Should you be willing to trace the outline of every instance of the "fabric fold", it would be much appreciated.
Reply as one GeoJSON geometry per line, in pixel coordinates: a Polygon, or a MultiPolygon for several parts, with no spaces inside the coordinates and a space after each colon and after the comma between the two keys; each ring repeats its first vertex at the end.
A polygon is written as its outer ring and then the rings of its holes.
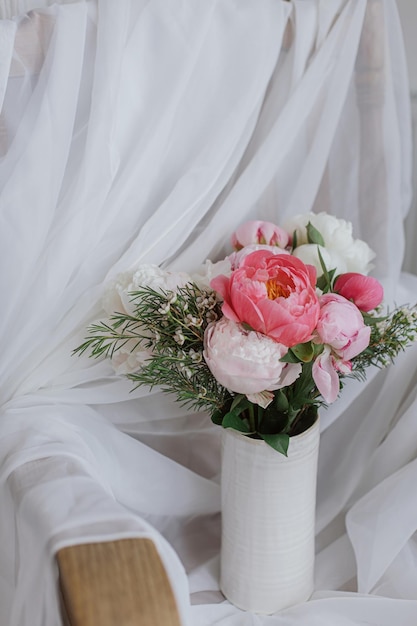
{"type": "Polygon", "coordinates": [[[229,236],[244,220],[260,218],[278,223],[295,214],[323,210],[353,223],[355,237],[364,239],[377,253],[374,272],[384,282],[388,304],[415,299],[415,278],[399,274],[404,246],[403,220],[409,207],[411,162],[410,111],[403,45],[395,5],[389,0],[286,1],[282,0],[152,0],[47,2],[0,1],[0,190],[1,310],[0,417],[0,623],[10,626],[57,626],[60,622],[53,554],[61,546],[91,540],[140,535],[153,538],[166,567],[186,624],[332,625],[414,625],[417,604],[407,577],[417,568],[414,539],[416,512],[410,494],[417,456],[413,441],[416,389],[415,351],[400,356],[396,365],[383,372],[371,372],[367,384],[349,381],[339,402],[323,412],[318,481],[316,591],[311,601],[275,616],[261,617],[242,613],[223,600],[218,588],[220,433],[206,415],[189,413],[160,390],[133,389],[129,381],[115,375],[108,361],[74,356],[89,323],[103,316],[101,301],[106,281],[144,261],[187,272],[230,251],[229,236]]]}

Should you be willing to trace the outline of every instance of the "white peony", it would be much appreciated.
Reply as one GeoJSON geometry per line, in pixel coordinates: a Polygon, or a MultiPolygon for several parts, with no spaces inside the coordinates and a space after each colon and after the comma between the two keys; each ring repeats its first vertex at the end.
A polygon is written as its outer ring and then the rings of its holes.
{"type": "Polygon", "coordinates": [[[139,371],[146,361],[148,360],[152,353],[152,349],[140,349],[136,340],[131,339],[116,351],[113,354],[111,358],[111,364],[116,374],[121,375],[125,375],[139,371]]]}
{"type": "Polygon", "coordinates": [[[322,212],[317,214],[310,213],[294,216],[285,223],[286,230],[290,233],[296,232],[297,246],[293,254],[305,262],[309,262],[315,266],[319,276],[323,273],[317,256],[315,257],[309,246],[313,245],[317,250],[317,246],[308,243],[307,232],[307,226],[309,222],[319,231],[323,238],[327,255],[324,254],[324,249],[320,247],[321,254],[328,270],[335,268],[337,274],[349,272],[357,272],[367,275],[373,266],[371,262],[375,255],[366,242],[353,238],[351,223],[322,212]],[[305,261],[309,257],[313,261],[305,261]]]}
{"type": "Polygon", "coordinates": [[[115,313],[126,313],[132,315],[134,312],[134,302],[132,302],[130,294],[142,287],[150,287],[157,291],[174,291],[179,287],[184,286],[191,281],[191,277],[185,273],[177,273],[164,270],[155,265],[150,265],[144,264],[131,271],[122,273],[116,276],[114,280],[109,282],[106,286],[102,301],[103,307],[107,314],[111,315],[115,313]]]}
{"type": "MultiPolygon", "coordinates": [[[[191,282],[190,276],[184,273],[176,273],[163,270],[155,265],[141,265],[129,272],[120,273],[115,279],[107,284],[105,290],[102,301],[102,306],[109,316],[119,313],[134,315],[135,305],[131,298],[131,293],[142,287],[150,287],[157,291],[174,291],[179,287],[191,282]]],[[[138,344],[137,340],[131,339],[125,343],[113,353],[111,360],[113,368],[117,374],[122,375],[133,373],[139,370],[152,353],[152,348],[147,349],[142,345],[138,344]]],[[[143,328],[142,335],[153,339],[147,330],[143,328]]]]}
{"type": "Polygon", "coordinates": [[[191,275],[191,279],[197,284],[199,288],[209,290],[210,289],[210,283],[212,279],[220,275],[230,276],[232,269],[229,257],[226,258],[213,264],[210,260],[206,260],[205,264],[200,267],[196,272],[191,275]]]}
{"type": "Polygon", "coordinates": [[[109,316],[115,313],[127,313],[123,305],[121,295],[128,290],[129,284],[131,284],[132,278],[132,272],[119,273],[116,278],[110,281],[106,284],[102,298],[102,304],[103,308],[109,316]]]}
{"type": "Polygon", "coordinates": [[[293,251],[293,255],[308,265],[312,265],[316,268],[318,277],[323,273],[318,253],[319,249],[323,260],[327,268],[332,269],[334,261],[330,252],[321,246],[314,244],[304,244],[299,246],[293,251]]]}

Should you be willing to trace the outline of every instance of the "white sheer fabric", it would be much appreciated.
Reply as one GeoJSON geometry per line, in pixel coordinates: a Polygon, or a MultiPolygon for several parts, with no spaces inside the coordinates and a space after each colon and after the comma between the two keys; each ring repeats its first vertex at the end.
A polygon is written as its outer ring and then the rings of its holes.
{"type": "Polygon", "coordinates": [[[0,382],[0,623],[9,626],[54,626],[60,624],[53,555],[60,546],[100,538],[152,536],[167,567],[185,624],[350,626],[362,624],[414,626],[417,613],[417,511],[412,489],[416,477],[417,350],[409,350],[390,370],[372,373],[367,385],[350,383],[339,402],[323,414],[318,486],[316,591],[311,601],[271,617],[244,614],[225,601],[218,588],[219,508],[219,430],[203,415],[189,415],[161,393],[131,392],[130,383],[113,375],[109,364],[71,356],[71,350],[81,342],[86,324],[100,315],[102,283],[139,260],[189,269],[225,250],[235,225],[254,215],[277,222],[291,214],[322,209],[353,222],[356,236],[366,239],[377,253],[375,273],[384,281],[388,302],[409,302],[417,291],[417,278],[400,274],[404,245],[403,223],[410,201],[410,140],[408,92],[402,41],[395,5],[391,0],[218,0],[127,0],[119,3],[103,0],[54,4],[25,14],[42,2],[0,2],[0,149],[0,248],[3,260],[0,382]]]}

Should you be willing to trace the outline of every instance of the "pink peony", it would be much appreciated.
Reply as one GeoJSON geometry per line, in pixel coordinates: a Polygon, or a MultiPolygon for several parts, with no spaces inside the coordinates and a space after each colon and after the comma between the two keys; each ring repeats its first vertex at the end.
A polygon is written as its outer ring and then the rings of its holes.
{"type": "Polygon", "coordinates": [[[259,244],[250,244],[237,251],[234,252],[227,257],[230,263],[231,269],[233,271],[239,268],[244,258],[250,254],[255,251],[262,250],[266,250],[270,251],[273,255],[280,254],[286,254],[290,255],[290,252],[275,246],[259,244]]]}
{"type": "Polygon", "coordinates": [[[320,393],[326,402],[329,404],[335,401],[339,392],[339,378],[335,364],[334,356],[332,355],[329,347],[325,347],[323,351],[315,360],[313,364],[312,373],[313,379],[320,393]]]}
{"type": "Polygon", "coordinates": [[[348,299],[353,301],[356,306],[362,311],[367,312],[377,307],[382,302],[384,294],[382,284],[375,278],[358,273],[351,272],[340,275],[336,280],[334,286],[334,291],[348,299]]]}
{"type": "Polygon", "coordinates": [[[329,345],[336,354],[343,361],[348,361],[359,354],[368,346],[370,337],[370,327],[365,325],[362,315],[357,306],[339,294],[329,293],[320,297],[320,314],[316,329],[320,342],[329,345]]]}
{"type": "Polygon", "coordinates": [[[272,391],[292,384],[301,373],[301,364],[285,364],[279,360],[288,352],[288,348],[259,333],[244,330],[241,326],[224,317],[218,321],[211,323],[206,329],[204,339],[204,358],[212,374],[221,385],[234,392],[252,396],[264,391],[272,391]]]}
{"type": "Polygon", "coordinates": [[[264,221],[255,220],[249,221],[241,225],[233,234],[231,238],[232,245],[235,250],[239,250],[248,245],[257,244],[276,246],[283,249],[289,244],[289,235],[285,230],[272,223],[264,221]]]}
{"type": "Polygon", "coordinates": [[[336,400],[340,389],[339,377],[338,372],[348,374],[351,370],[351,366],[350,362],[344,362],[336,358],[329,346],[325,346],[323,351],[315,360],[313,364],[312,373],[313,379],[319,391],[326,403],[330,404],[336,400]]]}
{"type": "Polygon", "coordinates": [[[285,346],[290,347],[310,340],[318,319],[320,308],[315,289],[316,272],[314,268],[306,265],[298,259],[290,255],[284,254],[275,255],[269,251],[261,250],[253,252],[244,258],[239,267],[229,277],[219,276],[211,281],[211,287],[220,293],[224,301],[222,308],[223,314],[232,321],[246,324],[252,329],[268,336],[285,346]]]}

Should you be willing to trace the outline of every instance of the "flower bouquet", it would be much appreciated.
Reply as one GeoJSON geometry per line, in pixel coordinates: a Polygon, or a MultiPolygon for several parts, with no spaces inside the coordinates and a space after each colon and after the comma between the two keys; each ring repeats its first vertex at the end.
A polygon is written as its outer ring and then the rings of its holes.
{"type": "Polygon", "coordinates": [[[312,590],[312,565],[314,554],[315,473],[318,443],[318,409],[335,401],[348,377],[363,379],[369,366],[386,366],[417,337],[417,307],[401,307],[389,312],[382,312],[383,289],[378,280],[368,275],[374,254],[366,243],[352,237],[352,224],[323,213],[293,217],[282,227],[268,222],[252,221],[241,225],[231,237],[233,252],[217,263],[207,262],[192,275],[166,271],[154,266],[142,265],[117,277],[107,288],[102,303],[109,318],[89,326],[87,339],[74,352],[109,357],[117,373],[127,376],[135,386],[158,387],[190,409],[208,411],[213,421],[233,436],[224,437],[222,481],[222,590],[236,605],[260,612],[271,612],[307,598],[312,590]],[[300,465],[297,444],[310,461],[309,469],[300,465]],[[268,479],[269,464],[282,474],[268,479]],[[314,432],[313,443],[306,443],[306,432],[314,432]],[[299,531],[294,528],[297,517],[305,524],[299,531]],[[292,457],[297,471],[289,475],[292,457]],[[242,441],[248,443],[247,452],[242,452],[242,441]],[[259,561],[258,554],[269,554],[259,561]]]}
{"type": "Polygon", "coordinates": [[[401,307],[385,315],[380,310],[384,289],[375,278],[368,276],[374,255],[365,242],[353,239],[351,224],[324,213],[297,216],[283,228],[267,222],[255,221],[244,223],[232,236],[233,254],[214,264],[209,261],[194,275],[165,271],[156,266],[143,265],[121,275],[107,287],[102,304],[109,318],[89,326],[87,339],[74,352],[89,352],[92,357],[109,356],[116,372],[127,376],[137,386],[159,387],[175,396],[178,401],[192,409],[207,411],[215,423],[264,441],[281,453],[287,453],[290,435],[302,432],[320,407],[335,401],[346,377],[364,378],[368,366],[385,366],[417,336],[417,307],[401,307]]]}

